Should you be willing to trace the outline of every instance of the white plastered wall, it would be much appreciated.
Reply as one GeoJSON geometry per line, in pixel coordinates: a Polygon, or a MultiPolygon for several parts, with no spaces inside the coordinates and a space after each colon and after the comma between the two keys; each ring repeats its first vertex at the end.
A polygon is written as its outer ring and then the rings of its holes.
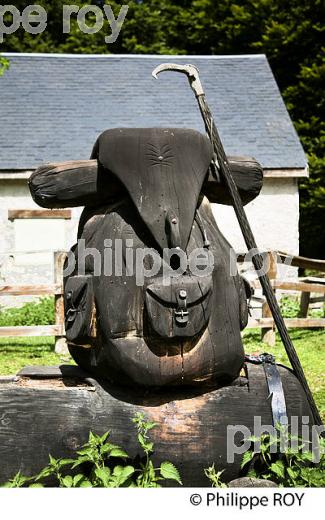
{"type": "MultiPolygon", "coordinates": [[[[299,255],[299,193],[297,179],[293,178],[266,178],[260,195],[245,207],[246,212],[258,246],[259,250],[277,250],[287,252],[295,255],[299,255]]],[[[247,251],[233,207],[218,205],[213,205],[213,212],[217,223],[221,231],[230,243],[236,252],[243,252],[247,251]]],[[[288,269],[279,265],[279,275],[283,274],[287,277],[297,276],[297,270],[293,268],[288,269]],[[286,269],[285,274],[282,269],[286,269]]]]}
{"type": "MultiPolygon", "coordinates": [[[[0,179],[0,284],[40,284],[53,282],[53,251],[60,249],[67,250],[76,240],[77,225],[81,209],[72,209],[72,220],[50,219],[26,219],[8,220],[8,209],[42,209],[35,204],[30,195],[26,179],[12,180],[0,179]]],[[[11,305],[19,301],[20,303],[30,298],[1,297],[0,306],[11,305]]]]}

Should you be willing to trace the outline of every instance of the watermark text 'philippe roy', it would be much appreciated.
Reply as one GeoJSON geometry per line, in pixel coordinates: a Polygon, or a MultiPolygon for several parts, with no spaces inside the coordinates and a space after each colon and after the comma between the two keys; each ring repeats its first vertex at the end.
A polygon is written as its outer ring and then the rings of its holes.
{"type": "MultiPolygon", "coordinates": [[[[111,31],[110,35],[105,36],[105,43],[113,43],[117,40],[128,11],[128,5],[122,5],[119,13],[116,19],[110,5],[104,4],[102,8],[95,5],[87,5],[82,7],[70,4],[65,4],[62,9],[62,32],[66,34],[71,32],[71,18],[75,14],[79,30],[86,34],[95,34],[102,30],[106,18],[110,26],[111,31]],[[91,20],[88,18],[91,14],[91,20]]],[[[34,35],[43,33],[46,30],[48,22],[48,15],[45,8],[39,5],[34,4],[28,6],[21,12],[13,5],[0,5],[0,43],[4,42],[4,35],[13,34],[22,26],[25,31],[34,35]]]]}

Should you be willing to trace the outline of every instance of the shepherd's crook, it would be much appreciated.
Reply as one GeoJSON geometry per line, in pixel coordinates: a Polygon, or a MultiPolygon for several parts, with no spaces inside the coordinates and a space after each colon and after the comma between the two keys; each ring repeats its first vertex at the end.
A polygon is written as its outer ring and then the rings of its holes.
{"type": "MultiPolygon", "coordinates": [[[[257,249],[256,243],[243,206],[238,190],[231,173],[227,157],[224,150],[219,134],[209,107],[205,99],[205,94],[199,76],[198,68],[193,65],[170,64],[166,63],[159,66],[153,71],[152,75],[157,79],[157,75],[161,72],[166,71],[174,71],[183,73],[187,75],[192,89],[195,93],[204,122],[206,130],[214,149],[215,155],[218,161],[217,166],[222,176],[231,196],[235,212],[248,250],[257,249]]],[[[258,273],[259,279],[265,296],[286,351],[295,373],[304,390],[312,411],[316,425],[322,424],[319,412],[307,382],[302,366],[290,337],[269,279],[268,274],[262,274],[263,262],[262,256],[258,253],[252,257],[253,264],[258,273]]]]}

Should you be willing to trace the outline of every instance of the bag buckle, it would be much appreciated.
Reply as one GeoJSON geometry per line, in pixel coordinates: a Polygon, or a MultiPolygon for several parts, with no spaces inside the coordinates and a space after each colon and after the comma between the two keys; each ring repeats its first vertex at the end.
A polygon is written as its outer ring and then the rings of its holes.
{"type": "Polygon", "coordinates": [[[175,320],[178,325],[183,325],[187,324],[188,320],[189,313],[187,309],[187,300],[186,302],[187,295],[187,291],[183,289],[181,289],[178,294],[177,300],[178,302],[178,307],[174,314],[175,314],[175,320]]]}
{"type": "Polygon", "coordinates": [[[66,312],[66,321],[69,322],[73,322],[75,319],[77,311],[77,309],[73,308],[69,308],[66,312]]]}

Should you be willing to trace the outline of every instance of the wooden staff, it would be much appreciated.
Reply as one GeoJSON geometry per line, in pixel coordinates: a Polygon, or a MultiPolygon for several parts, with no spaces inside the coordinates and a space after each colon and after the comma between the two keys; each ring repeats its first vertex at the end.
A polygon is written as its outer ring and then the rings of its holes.
{"type": "MultiPolygon", "coordinates": [[[[168,63],[162,64],[155,69],[152,74],[156,79],[159,73],[165,71],[174,71],[186,74],[197,99],[206,130],[214,149],[216,166],[220,172],[229,191],[237,218],[248,250],[258,250],[257,245],[245,212],[238,190],[231,173],[228,160],[210,109],[206,101],[205,94],[199,76],[199,70],[193,65],[172,64],[168,63]]],[[[319,412],[310,389],[296,351],[290,337],[273,290],[268,275],[263,273],[263,258],[258,251],[251,258],[258,275],[265,296],[289,359],[296,375],[304,390],[313,414],[315,422],[318,426],[322,424],[319,412]]]]}

